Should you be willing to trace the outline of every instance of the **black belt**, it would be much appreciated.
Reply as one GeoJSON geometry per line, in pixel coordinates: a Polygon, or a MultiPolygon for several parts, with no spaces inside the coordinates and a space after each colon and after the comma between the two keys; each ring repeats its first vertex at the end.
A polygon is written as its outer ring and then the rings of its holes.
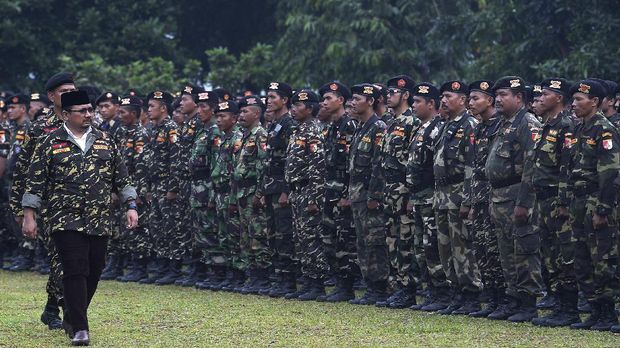
{"type": "Polygon", "coordinates": [[[290,190],[293,191],[299,191],[299,190],[309,184],[309,180],[302,180],[300,181],[294,182],[289,184],[290,190]]]}
{"type": "Polygon", "coordinates": [[[490,182],[492,188],[495,189],[503,188],[509,186],[519,183],[522,181],[522,177],[513,177],[511,178],[505,179],[497,181],[490,182]]]}
{"type": "Polygon", "coordinates": [[[536,199],[541,200],[545,200],[552,197],[557,197],[559,193],[557,187],[547,187],[537,186],[539,187],[535,187],[536,199]]]}
{"type": "Polygon", "coordinates": [[[446,186],[460,183],[464,182],[464,174],[458,174],[456,175],[438,178],[435,179],[435,183],[439,186],[446,186]]]}
{"type": "Polygon", "coordinates": [[[585,185],[587,186],[579,187],[574,187],[572,191],[575,195],[576,196],[583,196],[595,193],[599,190],[597,185],[585,185]]]}

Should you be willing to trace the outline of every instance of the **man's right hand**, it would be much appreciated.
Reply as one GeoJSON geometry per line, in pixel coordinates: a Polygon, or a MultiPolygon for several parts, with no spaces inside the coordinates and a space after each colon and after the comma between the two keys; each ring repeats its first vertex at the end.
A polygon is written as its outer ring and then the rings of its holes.
{"type": "Polygon", "coordinates": [[[36,219],[32,216],[25,216],[23,220],[22,227],[22,232],[26,239],[35,239],[37,236],[37,229],[38,231],[36,219]]]}

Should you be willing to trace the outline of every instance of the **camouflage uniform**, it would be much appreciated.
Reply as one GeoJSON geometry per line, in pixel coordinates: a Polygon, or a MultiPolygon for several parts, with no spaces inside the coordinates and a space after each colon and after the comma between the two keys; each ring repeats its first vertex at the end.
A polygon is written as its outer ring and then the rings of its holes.
{"type": "Polygon", "coordinates": [[[294,256],[292,210],[290,205],[280,207],[278,200],[281,193],[290,193],[284,177],[286,152],[291,134],[296,123],[288,112],[278,120],[274,120],[269,126],[268,130],[267,154],[266,169],[261,181],[261,195],[265,197],[268,233],[270,237],[270,247],[273,255],[272,260],[275,273],[280,278],[286,278],[290,281],[294,279],[297,268],[297,263],[294,256]]]}
{"type": "Polygon", "coordinates": [[[149,222],[149,230],[152,244],[159,258],[172,260],[177,257],[171,247],[172,240],[177,234],[178,225],[174,213],[178,212],[179,198],[172,200],[166,199],[166,192],[179,192],[179,184],[176,176],[179,152],[176,124],[167,116],[160,124],[154,126],[153,133],[149,144],[150,166],[150,176],[149,181],[151,185],[152,201],[149,222]]]}
{"type": "MultiPolygon", "coordinates": [[[[51,109],[48,113],[38,118],[29,128],[28,133],[20,151],[17,155],[17,159],[11,187],[11,192],[9,197],[11,210],[14,216],[18,216],[23,217],[23,213],[21,201],[23,195],[25,191],[27,174],[34,154],[35,145],[42,141],[49,134],[62,126],[64,122],[51,109]]],[[[49,234],[45,203],[38,218],[39,232],[39,238],[41,238],[47,248],[50,261],[50,273],[46,287],[49,296],[55,299],[58,304],[63,298],[62,275],[62,267],[53,241],[49,234]]]]}
{"type": "Polygon", "coordinates": [[[177,233],[174,237],[172,243],[173,253],[176,259],[181,259],[190,255],[193,241],[191,230],[192,222],[190,211],[190,201],[192,186],[192,174],[190,168],[190,159],[195,142],[200,131],[204,126],[197,113],[187,121],[179,131],[179,155],[177,158],[179,162],[177,166],[178,170],[175,174],[179,183],[179,191],[178,202],[174,216],[178,218],[177,222],[178,226],[175,230],[177,233]]]}
{"type": "Polygon", "coordinates": [[[413,248],[413,234],[414,228],[413,219],[406,209],[409,199],[409,190],[406,184],[406,166],[409,155],[409,146],[414,129],[419,125],[419,119],[413,115],[412,109],[408,108],[400,115],[396,116],[387,129],[381,145],[381,158],[382,176],[384,180],[383,203],[388,233],[386,238],[394,280],[399,288],[415,288],[420,282],[420,270],[414,257],[413,248]]]}
{"type": "Polygon", "coordinates": [[[296,253],[300,262],[303,275],[312,280],[321,280],[328,272],[328,264],[322,246],[321,237],[321,217],[320,210],[314,213],[307,212],[306,208],[312,204],[317,205],[319,209],[323,206],[324,184],[324,176],[325,168],[323,143],[318,120],[312,119],[298,125],[292,135],[288,144],[285,171],[285,179],[291,190],[290,197],[293,213],[296,244],[296,253]]]}
{"type": "Polygon", "coordinates": [[[387,125],[374,114],[369,120],[358,126],[352,141],[350,149],[349,166],[350,179],[348,192],[352,207],[353,216],[357,237],[357,246],[358,260],[361,272],[369,287],[384,287],[389,275],[389,257],[386,242],[385,217],[381,208],[371,210],[367,209],[367,202],[371,199],[381,202],[383,198],[383,189],[381,177],[380,156],[380,145],[387,125]]]}
{"type": "MultiPolygon", "coordinates": [[[[1,216],[0,223],[0,268],[4,267],[2,264],[3,259],[2,254],[12,251],[16,245],[17,241],[16,236],[14,216],[9,207],[9,194],[10,184],[5,170],[5,174],[0,179],[0,212],[1,216]]],[[[0,123],[0,158],[8,159],[10,151],[10,130],[0,123]]]]}
{"type": "Polygon", "coordinates": [[[231,206],[236,206],[236,198],[233,194],[231,184],[231,180],[234,167],[234,152],[240,151],[241,145],[242,133],[236,125],[229,132],[222,135],[220,146],[211,165],[212,166],[211,177],[215,194],[216,219],[216,223],[218,227],[218,239],[219,243],[218,248],[209,252],[214,260],[214,264],[226,266],[228,269],[243,270],[243,264],[240,257],[240,230],[239,213],[230,211],[231,206]]]}
{"type": "Polygon", "coordinates": [[[190,201],[194,233],[194,249],[198,251],[201,255],[201,262],[207,265],[211,265],[218,262],[213,260],[209,250],[215,249],[219,248],[219,242],[217,238],[217,229],[215,223],[215,211],[208,208],[209,201],[214,200],[214,194],[211,179],[211,166],[213,162],[221,141],[221,133],[214,121],[204,125],[197,136],[192,148],[189,160],[189,165],[192,179],[190,201]]]}
{"type": "Polygon", "coordinates": [[[507,287],[506,294],[515,299],[521,299],[523,303],[528,305],[542,289],[542,282],[540,258],[540,236],[529,222],[523,225],[515,224],[512,217],[515,206],[519,206],[529,209],[533,208],[534,196],[531,180],[532,172],[532,151],[541,125],[536,118],[522,107],[517,113],[508,119],[503,116],[491,146],[486,164],[485,171],[491,187],[491,215],[496,231],[501,262],[507,287]]]}
{"type": "Polygon", "coordinates": [[[410,195],[410,200],[414,206],[414,239],[422,240],[423,250],[416,250],[415,256],[418,260],[419,265],[426,267],[429,281],[428,285],[435,294],[447,294],[448,284],[439,254],[437,226],[433,208],[434,190],[434,184],[433,161],[436,141],[444,123],[442,117],[436,116],[417,127],[410,143],[410,155],[407,165],[407,184],[410,195]]]}
{"type": "Polygon", "coordinates": [[[347,115],[343,115],[341,118],[331,124],[324,138],[325,146],[325,165],[326,169],[325,184],[325,192],[322,223],[323,239],[323,249],[331,269],[340,280],[346,279],[352,281],[354,276],[357,272],[356,257],[356,237],[351,208],[337,206],[340,199],[347,198],[349,182],[349,172],[348,165],[350,147],[357,123],[347,115]]]}
{"type": "Polygon", "coordinates": [[[473,243],[483,282],[486,289],[504,294],[505,285],[500,260],[496,232],[492,223],[489,208],[489,197],[491,188],[485,175],[485,166],[491,144],[500,122],[500,117],[496,114],[488,120],[480,122],[476,127],[474,133],[474,143],[467,148],[472,154],[468,156],[471,161],[466,172],[471,178],[465,182],[469,184],[464,187],[465,197],[463,205],[471,207],[475,213],[472,223],[472,228],[474,232],[473,243]]]}
{"type": "Polygon", "coordinates": [[[258,190],[258,184],[265,170],[264,161],[267,156],[266,150],[267,144],[267,132],[260,124],[255,127],[244,131],[241,148],[236,157],[233,175],[241,225],[241,264],[243,269],[248,268],[251,272],[265,274],[271,265],[271,251],[269,247],[265,210],[263,207],[254,207],[251,202],[258,190]]]}
{"type": "Polygon", "coordinates": [[[148,238],[149,232],[148,226],[149,204],[147,201],[149,168],[148,166],[150,162],[148,148],[149,138],[146,129],[139,124],[124,128],[122,135],[119,140],[121,145],[121,154],[132,182],[135,186],[137,192],[137,196],[143,203],[138,205],[139,223],[137,227],[131,230],[127,229],[125,223],[121,224],[122,232],[122,242],[135,260],[143,260],[149,257],[149,253],[152,248],[151,240],[148,238]]]}
{"type": "Polygon", "coordinates": [[[439,255],[447,278],[450,282],[452,289],[467,296],[475,297],[482,289],[480,274],[472,243],[471,226],[461,219],[459,215],[459,210],[465,198],[463,187],[469,185],[468,178],[465,174],[466,164],[471,162],[471,154],[467,149],[474,138],[475,119],[465,111],[452,120],[446,121],[436,145],[434,156],[434,176],[436,185],[435,204],[438,234],[439,255]]]}
{"type": "Polygon", "coordinates": [[[617,177],[620,166],[620,145],[617,132],[614,127],[601,113],[597,113],[589,120],[577,126],[575,130],[575,138],[572,142],[568,189],[566,193],[561,192],[560,197],[571,195],[570,218],[572,229],[572,239],[574,243],[574,269],[579,288],[594,308],[613,308],[613,297],[618,288],[617,264],[618,260],[618,237],[616,217],[612,213],[614,206],[616,194],[611,185],[617,177]],[[595,230],[592,223],[594,213],[607,216],[608,226],[595,230]]]}

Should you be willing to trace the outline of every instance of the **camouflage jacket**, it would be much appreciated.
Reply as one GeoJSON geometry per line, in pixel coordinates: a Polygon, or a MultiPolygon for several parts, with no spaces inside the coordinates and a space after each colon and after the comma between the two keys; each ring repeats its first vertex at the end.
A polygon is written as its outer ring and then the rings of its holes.
{"type": "Polygon", "coordinates": [[[291,186],[305,186],[309,188],[308,196],[308,204],[323,205],[324,183],[325,167],[324,148],[319,121],[315,119],[311,119],[298,125],[291,136],[287,149],[287,153],[285,171],[285,180],[291,186]]]}
{"type": "MultiPolygon", "coordinates": [[[[552,195],[557,196],[558,186],[567,187],[568,175],[568,169],[570,158],[570,148],[572,143],[574,127],[572,120],[569,118],[566,112],[562,112],[552,119],[548,120],[543,126],[539,138],[536,143],[534,150],[532,181],[535,191],[540,191],[539,195],[544,194],[551,189],[552,195]]],[[[560,197],[560,204],[564,206],[568,206],[570,202],[570,198],[566,196],[560,197]]]]}
{"type": "Polygon", "coordinates": [[[121,155],[125,163],[131,181],[135,186],[138,196],[144,200],[147,194],[150,190],[148,181],[149,171],[149,163],[150,163],[148,146],[149,140],[148,134],[145,128],[139,124],[128,127],[123,127],[121,142],[121,155]]]}
{"type": "Polygon", "coordinates": [[[286,158],[286,153],[290,138],[296,123],[288,112],[278,120],[271,121],[268,130],[267,155],[266,168],[262,180],[261,187],[263,195],[270,194],[276,194],[284,192],[289,192],[289,188],[285,181],[284,175],[286,158]]]}
{"type": "Polygon", "coordinates": [[[414,131],[409,151],[410,153],[407,164],[406,182],[410,193],[410,200],[415,204],[432,204],[435,182],[434,183],[433,162],[436,141],[441,131],[444,121],[441,117],[436,116],[422,124],[414,131]]]}
{"type": "Polygon", "coordinates": [[[64,122],[55,114],[53,109],[50,109],[47,114],[40,117],[32,124],[28,130],[20,151],[17,156],[10,195],[10,206],[11,210],[15,216],[23,216],[23,212],[21,204],[23,195],[25,191],[25,181],[34,151],[35,145],[43,140],[47,135],[61,127],[64,122]]]}
{"type": "Polygon", "coordinates": [[[235,160],[235,166],[233,174],[233,181],[235,185],[236,198],[239,199],[253,195],[257,192],[260,180],[265,170],[265,160],[267,156],[266,148],[267,146],[267,132],[260,124],[250,130],[246,129],[243,134],[241,148],[237,153],[235,160]]]}
{"type": "Polygon", "coordinates": [[[117,117],[109,121],[104,121],[99,125],[99,129],[107,133],[118,145],[122,144],[122,140],[124,131],[125,130],[119,117],[117,117]]]}
{"type": "Polygon", "coordinates": [[[523,107],[515,115],[508,119],[503,116],[491,146],[485,167],[487,177],[492,188],[490,199],[494,202],[502,202],[514,200],[516,205],[527,208],[532,208],[534,201],[534,193],[532,185],[533,153],[535,142],[540,136],[540,122],[523,107]]]}
{"type": "Polygon", "coordinates": [[[388,127],[382,140],[381,147],[381,157],[382,177],[386,183],[406,183],[406,167],[409,156],[409,145],[415,129],[420,123],[419,119],[413,115],[413,111],[409,107],[403,114],[396,116],[392,122],[388,127]]]}
{"type": "Polygon", "coordinates": [[[609,117],[608,118],[608,119],[616,128],[620,133],[620,114],[618,113],[617,113],[609,117]]]}
{"type": "Polygon", "coordinates": [[[12,181],[13,174],[15,170],[18,155],[21,151],[23,147],[26,140],[28,130],[32,123],[28,120],[21,125],[15,125],[11,132],[11,138],[10,142],[11,146],[6,170],[5,174],[8,179],[12,181]]]}
{"type": "Polygon", "coordinates": [[[466,175],[472,176],[465,181],[464,190],[464,200],[462,205],[469,206],[480,203],[488,203],[490,192],[490,186],[486,177],[485,170],[485,166],[491,144],[494,136],[500,123],[500,117],[495,113],[489,120],[481,122],[477,125],[474,131],[474,142],[468,146],[467,151],[471,152],[471,155],[467,156],[470,161],[465,165],[467,166],[466,175]]]}
{"type": "Polygon", "coordinates": [[[217,193],[227,192],[230,193],[231,189],[230,183],[234,169],[234,153],[240,149],[243,134],[236,125],[227,133],[223,133],[220,145],[211,164],[211,178],[214,188],[217,193]]]}
{"type": "Polygon", "coordinates": [[[7,159],[9,155],[11,148],[11,133],[9,129],[3,125],[0,125],[0,157],[7,159]]]}
{"type": "Polygon", "coordinates": [[[366,123],[359,124],[350,146],[349,167],[349,174],[350,174],[348,195],[351,202],[359,202],[371,199],[381,202],[383,198],[383,185],[381,181],[381,142],[387,126],[375,113],[366,123]]]}
{"type": "Polygon", "coordinates": [[[433,171],[434,175],[436,189],[435,194],[435,202],[438,209],[458,209],[463,202],[464,198],[463,187],[470,185],[465,182],[468,177],[465,172],[467,163],[471,163],[471,151],[467,151],[474,138],[474,129],[476,125],[476,120],[464,110],[463,112],[454,119],[446,121],[435,146],[434,161],[433,171]]]}
{"type": "Polygon", "coordinates": [[[339,119],[333,122],[330,126],[324,139],[326,176],[325,174],[325,200],[338,200],[347,197],[348,193],[349,177],[349,172],[348,163],[350,151],[350,147],[357,125],[356,121],[346,114],[339,119]]]}
{"type": "Polygon", "coordinates": [[[194,145],[200,135],[201,135],[202,131],[205,126],[197,114],[196,114],[187,121],[179,131],[179,149],[180,153],[178,157],[178,172],[176,173],[180,180],[184,180],[188,181],[191,180],[191,158],[194,145]]]}
{"type": "Polygon", "coordinates": [[[177,125],[168,116],[159,124],[154,126],[152,136],[149,144],[150,170],[150,177],[149,182],[161,186],[162,191],[179,193],[179,184],[177,175],[178,169],[177,167],[179,163],[178,158],[180,150],[178,143],[178,134],[177,125]]]}
{"type": "Polygon", "coordinates": [[[189,170],[193,180],[204,180],[210,183],[211,177],[211,165],[219,148],[221,141],[222,134],[215,122],[212,121],[207,124],[202,125],[190,150],[189,163],[189,170]]]}
{"type": "Polygon", "coordinates": [[[571,145],[571,156],[569,166],[568,193],[560,193],[560,196],[581,196],[586,195],[595,197],[596,213],[603,215],[607,215],[612,212],[616,198],[616,191],[612,189],[612,184],[618,175],[620,167],[620,145],[617,130],[602,113],[597,113],[592,118],[577,126],[574,133],[574,138],[571,145]]]}
{"type": "Polygon", "coordinates": [[[136,192],[130,181],[125,164],[115,142],[105,133],[95,129],[87,136],[85,152],[83,152],[62,126],[42,141],[37,143],[29,170],[27,186],[22,202],[22,206],[40,210],[43,197],[48,200],[48,214],[45,218],[49,228],[53,232],[68,230],[81,232],[89,235],[108,236],[112,234],[111,192],[118,192],[122,202],[136,198],[136,192]]]}

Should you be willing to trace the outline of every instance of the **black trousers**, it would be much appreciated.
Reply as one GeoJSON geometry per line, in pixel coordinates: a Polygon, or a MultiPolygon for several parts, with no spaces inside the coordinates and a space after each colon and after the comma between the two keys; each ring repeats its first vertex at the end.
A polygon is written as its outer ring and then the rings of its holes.
{"type": "Polygon", "coordinates": [[[91,236],[75,231],[53,231],[52,236],[55,243],[63,270],[64,299],[65,311],[65,320],[72,325],[74,331],[88,330],[87,310],[96,290],[105,262],[108,237],[91,236]]]}

